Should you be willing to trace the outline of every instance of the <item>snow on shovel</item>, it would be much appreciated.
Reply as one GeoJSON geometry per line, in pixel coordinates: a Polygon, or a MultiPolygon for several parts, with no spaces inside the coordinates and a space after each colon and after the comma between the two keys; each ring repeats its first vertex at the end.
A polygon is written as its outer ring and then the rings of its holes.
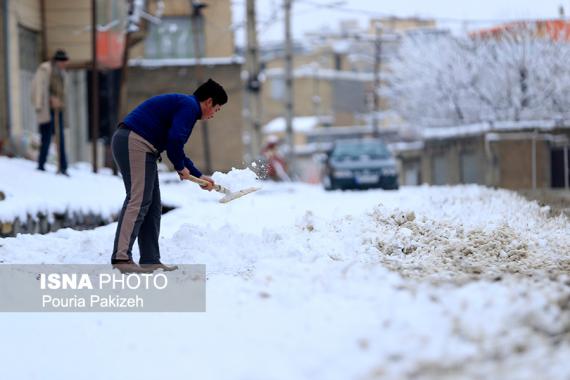
{"type": "MultiPolygon", "coordinates": [[[[227,203],[248,194],[256,191],[260,189],[259,187],[251,187],[247,188],[234,192],[230,191],[229,189],[218,184],[214,185],[214,190],[220,193],[225,194],[219,201],[221,203],[227,203]]],[[[204,186],[209,184],[209,182],[191,175],[190,176],[190,181],[191,181],[204,186]]]]}

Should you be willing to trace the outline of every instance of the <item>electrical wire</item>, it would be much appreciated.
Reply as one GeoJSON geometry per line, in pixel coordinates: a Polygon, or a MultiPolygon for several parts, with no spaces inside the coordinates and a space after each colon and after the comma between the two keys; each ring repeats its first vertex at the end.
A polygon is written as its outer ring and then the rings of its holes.
{"type": "MultiPolygon", "coordinates": [[[[346,13],[362,14],[370,16],[383,17],[395,17],[395,15],[389,13],[363,9],[348,7],[343,5],[330,3],[322,3],[312,0],[294,0],[294,2],[310,5],[318,8],[331,10],[346,13]]],[[[490,24],[497,24],[506,23],[514,21],[532,21],[549,20],[553,18],[545,19],[516,19],[512,18],[508,19],[471,19],[447,17],[425,17],[428,19],[438,21],[445,23],[490,24]]]]}

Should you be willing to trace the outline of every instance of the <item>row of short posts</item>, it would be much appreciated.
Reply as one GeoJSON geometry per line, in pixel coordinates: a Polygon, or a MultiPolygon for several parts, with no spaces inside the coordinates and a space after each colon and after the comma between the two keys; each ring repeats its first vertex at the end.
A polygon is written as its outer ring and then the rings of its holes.
{"type": "Polygon", "coordinates": [[[111,219],[106,218],[92,213],[84,214],[80,212],[66,212],[64,213],[56,213],[52,214],[50,219],[45,213],[39,213],[36,215],[28,215],[26,219],[16,218],[15,220],[7,222],[5,221],[1,222],[0,233],[0,237],[13,237],[19,234],[44,234],[56,231],[63,228],[72,228],[78,230],[82,230],[91,229],[108,224],[116,220],[115,216],[111,219]]]}
{"type": "MultiPolygon", "coordinates": [[[[39,213],[36,215],[28,215],[25,220],[18,218],[12,221],[0,221],[0,238],[7,237],[13,237],[19,234],[44,234],[56,231],[63,228],[71,228],[77,230],[84,230],[91,229],[109,224],[118,220],[118,215],[112,215],[111,218],[105,218],[99,215],[93,213],[71,212],[53,213],[49,219],[45,213],[39,213]]],[[[176,208],[175,207],[164,205],[162,207],[162,214],[164,214],[176,208]]]]}

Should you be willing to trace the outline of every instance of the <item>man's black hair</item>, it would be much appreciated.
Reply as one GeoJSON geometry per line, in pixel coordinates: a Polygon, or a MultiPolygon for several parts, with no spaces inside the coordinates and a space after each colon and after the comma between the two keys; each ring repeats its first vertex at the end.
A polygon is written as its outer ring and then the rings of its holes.
{"type": "Polygon", "coordinates": [[[226,92],[222,86],[210,78],[204,83],[199,86],[195,91],[193,95],[197,98],[199,102],[204,101],[211,97],[213,101],[213,105],[223,105],[227,103],[228,97],[226,92]]]}

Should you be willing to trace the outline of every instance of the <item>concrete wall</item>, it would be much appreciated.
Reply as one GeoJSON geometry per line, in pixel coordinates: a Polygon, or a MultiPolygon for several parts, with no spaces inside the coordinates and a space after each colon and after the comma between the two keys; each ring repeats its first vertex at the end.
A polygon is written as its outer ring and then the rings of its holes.
{"type": "Polygon", "coordinates": [[[45,2],[46,8],[47,53],[50,58],[57,49],[62,48],[66,50],[73,63],[85,64],[91,61],[91,5],[89,0],[76,0],[72,1],[64,0],[48,0],[45,2]]]}
{"type": "MultiPolygon", "coordinates": [[[[333,116],[333,125],[338,126],[349,126],[362,124],[362,121],[358,120],[357,116],[359,112],[364,110],[365,104],[351,106],[349,101],[364,103],[367,84],[357,81],[353,82],[357,89],[362,87],[363,91],[354,95],[351,99],[342,99],[345,97],[351,97],[351,93],[339,94],[339,82],[351,82],[346,80],[342,81],[307,76],[294,78],[293,89],[293,96],[294,112],[295,116],[333,116]],[[347,106],[339,106],[338,102],[344,102],[347,106]],[[315,97],[320,99],[320,103],[315,103],[315,97]]],[[[262,124],[265,124],[277,117],[285,116],[284,100],[280,99],[275,99],[272,94],[272,86],[276,85],[275,81],[283,82],[280,86],[285,90],[282,77],[270,77],[263,84],[261,96],[262,98],[262,124]]]]}
{"type": "MultiPolygon", "coordinates": [[[[513,189],[525,189],[532,188],[532,142],[528,140],[517,141],[516,139],[509,141],[502,141],[495,143],[497,145],[496,150],[498,154],[500,173],[499,186],[504,188],[513,189]]],[[[543,188],[550,187],[550,151],[548,145],[545,141],[536,141],[536,166],[537,170],[536,184],[538,188],[543,188]]]]}
{"type": "MultiPolygon", "coordinates": [[[[295,116],[300,116],[333,115],[332,102],[332,82],[309,77],[296,78],[293,85],[293,93],[294,112],[295,116]],[[314,105],[313,96],[320,96],[320,105],[314,105]]],[[[264,82],[261,95],[263,105],[262,124],[265,124],[277,117],[285,116],[284,100],[280,99],[274,99],[272,96],[272,86],[278,85],[273,80],[280,81],[280,85],[285,91],[284,80],[280,78],[271,78],[264,82]]]]}
{"type": "MultiPolygon", "coordinates": [[[[435,161],[439,158],[445,161],[446,173],[444,183],[451,185],[464,183],[464,175],[461,164],[462,155],[468,153],[474,155],[478,168],[476,183],[484,185],[512,189],[532,189],[532,140],[528,138],[516,138],[517,134],[502,133],[500,140],[488,142],[488,149],[483,135],[465,138],[425,141],[425,150],[398,154],[404,171],[415,164],[419,159],[421,181],[430,184],[434,184],[436,176],[434,172],[435,161]]],[[[551,142],[544,138],[547,135],[540,135],[536,141],[536,188],[551,188],[551,142]]],[[[564,134],[570,139],[570,133],[558,130],[551,133],[557,135],[564,134]]]]}
{"type": "MultiPolygon", "coordinates": [[[[364,83],[358,80],[338,79],[319,76],[319,70],[335,70],[335,54],[331,47],[323,47],[314,51],[294,55],[293,60],[294,69],[302,67],[314,67],[313,75],[295,76],[293,84],[293,99],[295,116],[334,116],[333,125],[340,126],[358,125],[363,123],[356,118],[358,113],[368,112],[366,101],[367,94],[372,87],[372,81],[364,83]],[[315,96],[320,97],[320,104],[316,105],[314,101],[315,96]]],[[[277,117],[284,116],[284,101],[272,97],[272,88],[274,81],[285,82],[281,75],[270,75],[263,84],[261,95],[263,112],[262,119],[262,125],[277,117]]],[[[267,69],[284,68],[285,64],[282,56],[265,63],[267,69]]],[[[346,54],[338,54],[340,61],[340,70],[349,70],[346,54]]]]}
{"type": "MultiPolygon", "coordinates": [[[[293,99],[295,116],[333,116],[332,125],[339,126],[364,125],[364,121],[357,117],[370,111],[367,102],[369,93],[373,83],[356,79],[332,78],[319,76],[316,70],[314,75],[295,76],[293,83],[293,99]],[[315,97],[319,97],[319,102],[315,103],[315,97]]],[[[261,94],[263,111],[262,123],[266,123],[277,117],[284,115],[284,104],[285,88],[283,76],[276,74],[272,74],[263,82],[261,94]],[[282,99],[275,98],[274,85],[282,88],[282,99]]]]}
{"type": "MultiPolygon", "coordinates": [[[[294,54],[293,64],[295,68],[297,68],[309,65],[318,64],[319,68],[326,69],[335,69],[335,55],[331,47],[319,48],[314,51],[308,52],[301,54],[294,54]]],[[[283,68],[285,64],[283,56],[266,62],[266,69],[277,68],[283,68]]],[[[346,66],[341,66],[341,70],[347,69],[346,66]]],[[[347,60],[345,59],[341,59],[341,63],[347,60]]]]}
{"type": "MultiPolygon", "coordinates": [[[[244,153],[242,139],[243,118],[242,113],[242,86],[240,77],[241,65],[233,64],[204,67],[203,78],[211,77],[223,85],[229,95],[229,101],[216,116],[213,120],[208,121],[209,135],[211,146],[211,153],[213,170],[230,170],[232,166],[241,167],[244,153]]],[[[172,66],[153,69],[132,66],[129,70],[129,80],[128,99],[129,111],[148,98],[152,96],[164,93],[192,93],[196,87],[197,83],[194,79],[196,75],[195,67],[189,66],[181,67],[172,66]]],[[[196,124],[185,149],[187,154],[201,170],[205,168],[202,131],[203,125],[199,120],[196,124]]]]}

